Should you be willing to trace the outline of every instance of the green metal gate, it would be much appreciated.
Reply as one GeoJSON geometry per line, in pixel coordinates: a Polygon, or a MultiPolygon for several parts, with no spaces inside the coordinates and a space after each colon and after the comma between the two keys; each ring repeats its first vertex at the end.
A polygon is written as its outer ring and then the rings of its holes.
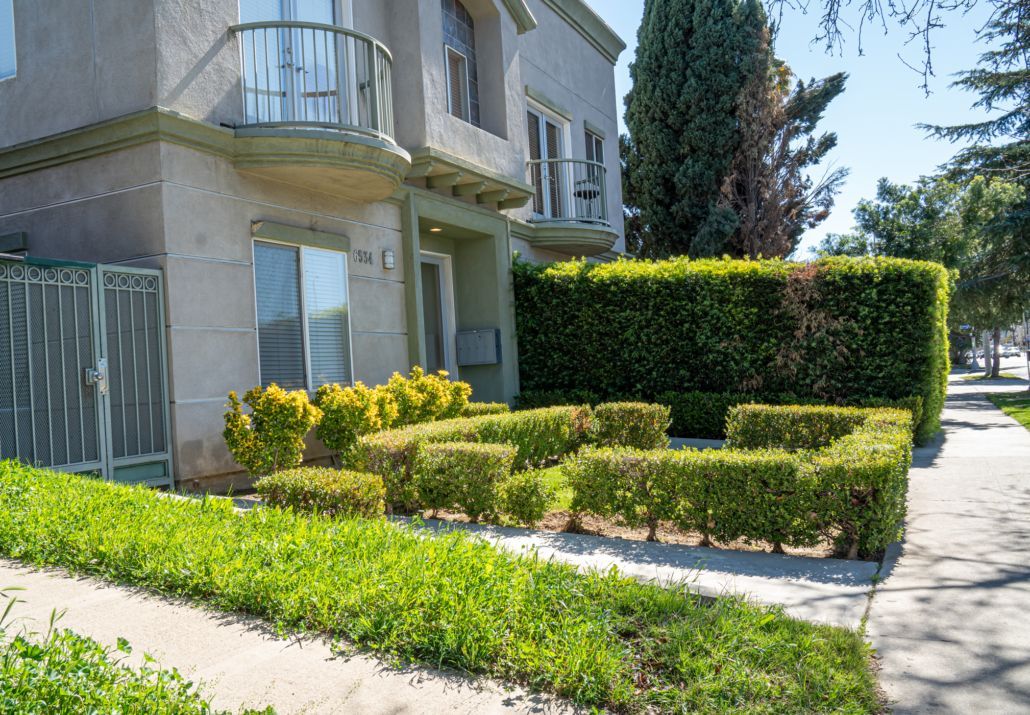
{"type": "Polygon", "coordinates": [[[112,266],[98,266],[28,259],[24,262],[0,261],[0,456],[65,471],[95,473],[112,480],[161,486],[172,485],[163,292],[160,271],[112,266]]]}

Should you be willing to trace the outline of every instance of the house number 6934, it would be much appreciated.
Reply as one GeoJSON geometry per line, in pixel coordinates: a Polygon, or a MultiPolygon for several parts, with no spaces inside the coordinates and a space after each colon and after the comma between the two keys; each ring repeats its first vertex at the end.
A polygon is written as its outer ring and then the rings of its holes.
{"type": "Polygon", "coordinates": [[[355,262],[360,264],[373,265],[374,263],[373,253],[370,251],[359,249],[353,250],[353,257],[355,262]]]}

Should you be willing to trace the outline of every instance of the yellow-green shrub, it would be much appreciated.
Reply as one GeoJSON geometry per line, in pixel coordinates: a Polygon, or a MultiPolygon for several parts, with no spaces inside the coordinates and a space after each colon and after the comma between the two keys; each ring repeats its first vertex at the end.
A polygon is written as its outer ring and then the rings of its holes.
{"type": "Polygon", "coordinates": [[[467,383],[449,380],[447,371],[440,371],[435,374],[427,374],[420,366],[414,366],[407,378],[396,372],[383,388],[392,396],[398,411],[394,426],[403,426],[459,417],[468,404],[473,388],[467,383]]]}
{"type": "Polygon", "coordinates": [[[302,458],[305,436],[321,417],[321,411],[310,403],[306,391],[287,392],[273,383],[267,389],[256,387],[245,393],[242,404],[235,392],[229,392],[229,410],[224,414],[225,426],[223,436],[234,460],[252,476],[262,476],[299,465],[302,458]],[[249,405],[251,411],[250,415],[243,413],[243,404],[249,405]]]}
{"type": "Polygon", "coordinates": [[[350,450],[360,436],[389,428],[396,419],[398,410],[391,393],[381,388],[369,388],[359,381],[353,387],[342,387],[338,384],[324,385],[317,390],[315,404],[322,412],[322,417],[316,429],[316,436],[330,449],[342,455],[350,450]]]}
{"type": "Polygon", "coordinates": [[[381,477],[373,474],[318,467],[307,467],[283,471],[263,478],[254,485],[257,491],[269,505],[281,508],[291,508],[299,512],[318,513],[329,516],[379,518],[385,515],[385,489],[381,477]]]}

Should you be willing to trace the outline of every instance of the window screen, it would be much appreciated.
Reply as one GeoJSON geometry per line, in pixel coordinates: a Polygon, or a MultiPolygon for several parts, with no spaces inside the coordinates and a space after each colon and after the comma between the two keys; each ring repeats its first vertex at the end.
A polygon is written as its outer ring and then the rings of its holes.
{"type": "Polygon", "coordinates": [[[312,390],[329,383],[349,384],[351,380],[349,334],[349,307],[347,303],[347,279],[345,257],[343,253],[307,248],[303,250],[305,282],[304,297],[307,319],[312,390]]]}
{"type": "Polygon", "coordinates": [[[13,0],[0,0],[0,79],[16,76],[16,56],[13,5],[13,0]]]}

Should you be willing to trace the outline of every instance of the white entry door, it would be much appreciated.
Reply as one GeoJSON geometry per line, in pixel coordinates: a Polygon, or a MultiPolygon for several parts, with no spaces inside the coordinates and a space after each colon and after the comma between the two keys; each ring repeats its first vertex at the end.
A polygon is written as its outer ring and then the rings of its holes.
{"type": "Polygon", "coordinates": [[[421,255],[421,273],[424,333],[426,349],[426,363],[423,367],[428,373],[446,369],[452,377],[457,378],[454,304],[450,257],[446,255],[424,252],[421,255]]]}

